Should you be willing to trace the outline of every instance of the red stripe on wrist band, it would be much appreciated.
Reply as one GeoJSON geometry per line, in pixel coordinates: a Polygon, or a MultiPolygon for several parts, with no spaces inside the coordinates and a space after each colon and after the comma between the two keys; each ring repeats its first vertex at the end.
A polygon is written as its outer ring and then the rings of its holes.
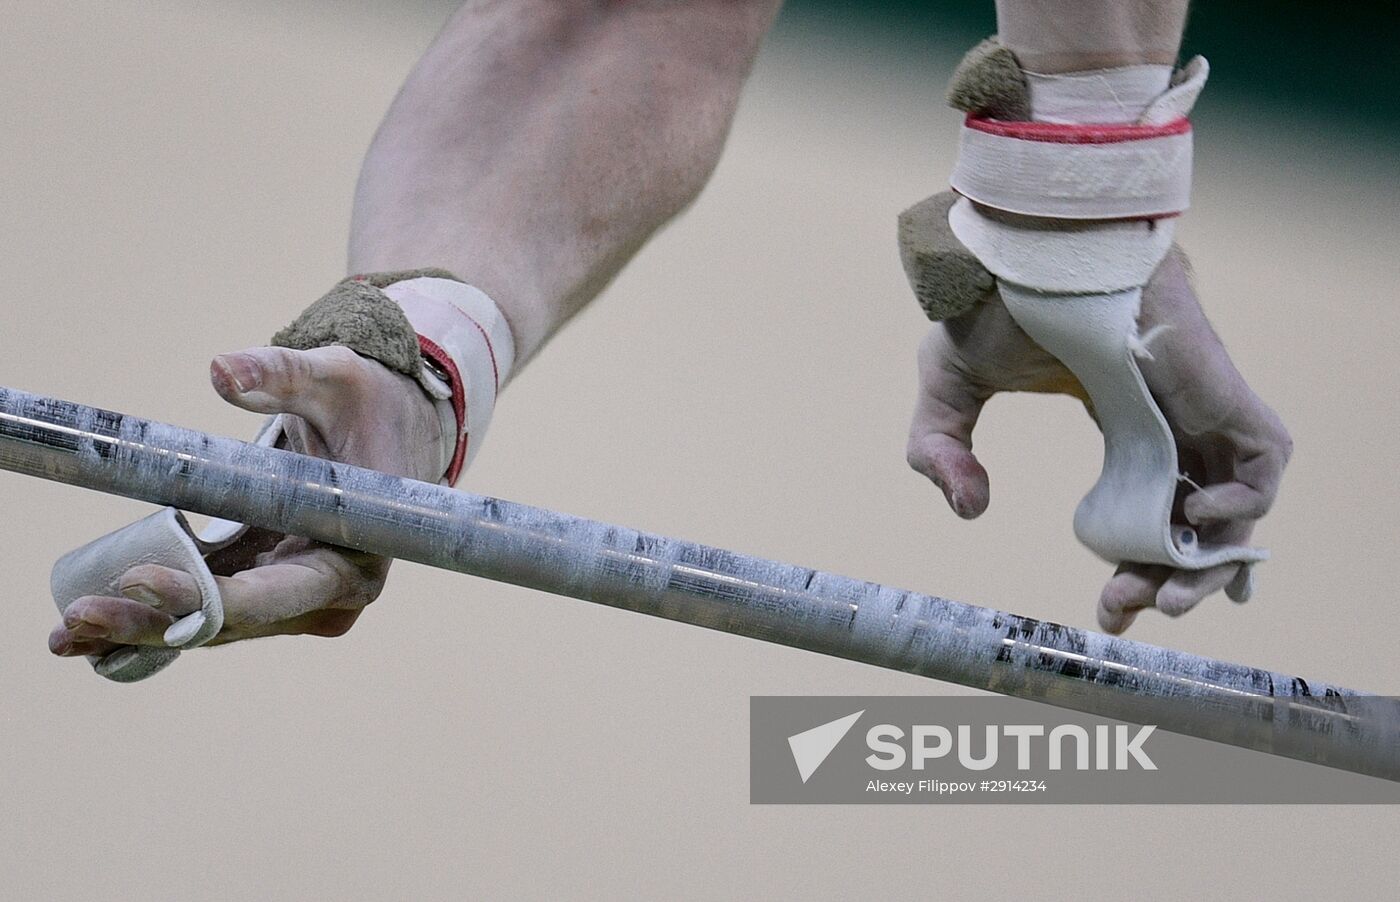
{"type": "Polygon", "coordinates": [[[1191,132],[1192,128],[1189,119],[1181,117],[1160,125],[1114,124],[1110,123],[1068,124],[988,119],[969,115],[964,122],[967,128],[998,136],[1038,142],[1067,144],[1110,144],[1173,136],[1191,132]]]}
{"type": "Polygon", "coordinates": [[[421,353],[443,369],[449,375],[452,392],[451,401],[458,428],[458,432],[453,455],[445,477],[448,486],[454,485],[459,476],[465,461],[468,443],[468,431],[465,388],[460,372],[450,355],[433,341],[419,334],[418,340],[421,353]]]}
{"type": "Polygon", "coordinates": [[[487,330],[474,318],[454,304],[450,307],[469,322],[480,334],[487,347],[493,370],[494,390],[499,394],[499,373],[494,348],[487,330]]]}

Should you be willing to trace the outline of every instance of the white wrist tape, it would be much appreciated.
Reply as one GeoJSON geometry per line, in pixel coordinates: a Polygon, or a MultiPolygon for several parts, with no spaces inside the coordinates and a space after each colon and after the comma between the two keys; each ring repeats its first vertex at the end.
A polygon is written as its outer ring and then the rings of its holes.
{"type": "Polygon", "coordinates": [[[508,322],[490,297],[476,288],[448,278],[418,277],[390,284],[381,290],[403,309],[418,336],[423,354],[446,375],[448,393],[431,392],[438,401],[439,412],[451,429],[444,429],[445,443],[444,483],[454,485],[464,467],[473,459],[485,435],[499,392],[511,375],[514,359],[514,341],[508,322]]]}
{"type": "MultiPolygon", "coordinates": [[[[1195,570],[1231,562],[1250,564],[1268,557],[1262,549],[1201,544],[1193,528],[1169,520],[1180,476],[1175,440],[1140,371],[1137,355],[1148,352],[1137,329],[1143,288],[1172,245],[1175,217],[1188,207],[1191,176],[1191,126],[1185,117],[1204,84],[1209,67],[1198,57],[1183,70],[1179,82],[1153,98],[1132,97],[1161,77],[1157,72],[1082,74],[1050,81],[1027,74],[1033,112],[1047,105],[1072,114],[1097,107],[1105,81],[1127,86],[1125,103],[1141,108],[1136,121],[1129,124],[1010,122],[968,116],[951,185],[962,197],[949,208],[948,223],[954,235],[995,277],[1008,311],[1027,334],[1071,370],[1087,390],[1104,434],[1104,463],[1098,482],[1077,508],[1074,523],[1079,540],[1107,561],[1161,564],[1195,570]]],[[[1231,594],[1241,601],[1249,593],[1247,572],[1231,594]]]]}
{"type": "Polygon", "coordinates": [[[1037,122],[1071,124],[1094,123],[1128,123],[1138,121],[1149,105],[1169,89],[1172,72],[1170,65],[1134,65],[1119,68],[1052,74],[1024,71],[1031,116],[1037,122]]]}
{"type": "Polygon", "coordinates": [[[959,154],[951,180],[952,189],[981,205],[1019,215],[1090,220],[1172,216],[1188,207],[1192,158],[1192,135],[1189,121],[1185,118],[1206,80],[1209,66],[1198,56],[1183,72],[1185,79],[1148,104],[1137,123],[1079,125],[1041,122],[1010,122],[969,115],[961,131],[959,154]]]}

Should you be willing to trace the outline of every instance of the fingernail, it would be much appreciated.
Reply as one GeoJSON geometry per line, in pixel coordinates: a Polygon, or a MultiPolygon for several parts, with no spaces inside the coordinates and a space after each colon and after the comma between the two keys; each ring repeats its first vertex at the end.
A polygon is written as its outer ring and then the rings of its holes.
{"type": "Polygon", "coordinates": [[[73,622],[65,622],[66,627],[75,638],[106,638],[109,633],[108,628],[76,618],[73,622]]]}
{"type": "Polygon", "coordinates": [[[1249,565],[1243,565],[1225,588],[1226,596],[1232,601],[1238,604],[1243,604],[1249,601],[1255,588],[1253,570],[1249,565]]]}
{"type": "Polygon", "coordinates": [[[249,354],[229,354],[220,358],[233,381],[236,388],[241,394],[254,390],[260,386],[262,377],[261,369],[249,354]]]}
{"type": "Polygon", "coordinates": [[[129,599],[149,606],[153,608],[160,608],[163,603],[163,599],[144,585],[133,585],[121,589],[123,596],[129,599]]]}
{"type": "Polygon", "coordinates": [[[174,647],[182,646],[193,638],[206,622],[206,618],[202,611],[196,611],[176,621],[165,632],[163,638],[167,646],[174,647]]]}
{"type": "Polygon", "coordinates": [[[135,659],[137,655],[137,650],[130,646],[115,650],[98,662],[97,671],[101,676],[109,676],[121,670],[135,659]]]}

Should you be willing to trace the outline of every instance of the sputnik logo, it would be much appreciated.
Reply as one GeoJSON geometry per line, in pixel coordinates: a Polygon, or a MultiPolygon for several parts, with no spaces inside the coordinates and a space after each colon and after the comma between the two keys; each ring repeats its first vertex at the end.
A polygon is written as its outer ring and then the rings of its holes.
{"type": "Polygon", "coordinates": [[[828,757],[866,710],[862,710],[788,737],[788,743],[801,778],[804,784],[828,757]]]}

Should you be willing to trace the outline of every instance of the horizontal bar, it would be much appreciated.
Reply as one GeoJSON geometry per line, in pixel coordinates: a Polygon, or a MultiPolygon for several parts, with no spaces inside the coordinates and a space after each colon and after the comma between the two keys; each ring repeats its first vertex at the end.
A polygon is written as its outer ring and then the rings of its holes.
{"type": "Polygon", "coordinates": [[[522,505],[0,387],[0,469],[250,524],[352,548],[1021,698],[1363,773],[1400,781],[1400,703],[1332,685],[1198,656],[522,505]]]}

